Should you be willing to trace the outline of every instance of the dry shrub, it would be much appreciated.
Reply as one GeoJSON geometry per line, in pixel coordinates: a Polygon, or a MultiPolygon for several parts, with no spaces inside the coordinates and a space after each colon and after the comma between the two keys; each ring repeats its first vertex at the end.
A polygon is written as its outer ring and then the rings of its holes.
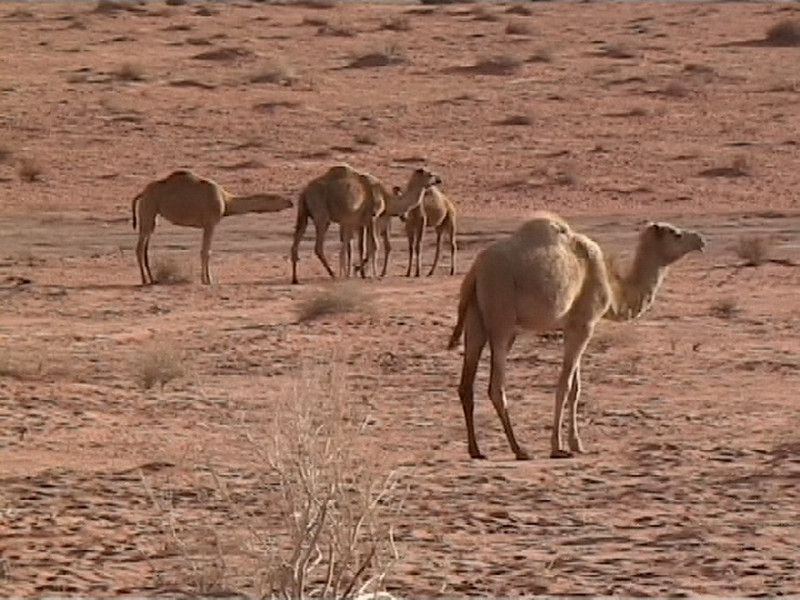
{"type": "Polygon", "coordinates": [[[602,52],[604,56],[616,59],[622,59],[635,58],[639,55],[638,51],[623,43],[611,43],[613,44],[608,44],[604,47],[602,52]]]}
{"type": "Polygon", "coordinates": [[[295,0],[290,3],[293,6],[305,8],[316,9],[331,9],[335,8],[336,4],[333,0],[295,0]]]}
{"type": "Polygon", "coordinates": [[[540,48],[533,53],[525,62],[532,63],[550,63],[554,60],[552,54],[547,48],[540,48]]]}
{"type": "Polygon", "coordinates": [[[337,37],[354,37],[357,35],[357,31],[353,27],[342,21],[335,23],[327,22],[318,28],[317,35],[323,35],[337,37]]]}
{"type": "Polygon", "coordinates": [[[664,96],[675,98],[681,98],[686,97],[690,95],[690,89],[683,84],[677,81],[672,81],[666,85],[660,92],[664,96]]]}
{"type": "Polygon", "coordinates": [[[765,41],[769,44],[775,46],[800,46],[800,21],[794,20],[783,20],[771,26],[766,33],[765,41]]]}
{"type": "Polygon", "coordinates": [[[180,261],[170,257],[166,257],[157,259],[154,264],[154,279],[157,284],[170,285],[186,284],[192,281],[191,271],[185,261],[180,261]]]}
{"type": "Polygon", "coordinates": [[[21,181],[31,183],[41,181],[44,171],[40,164],[35,159],[29,158],[23,158],[20,162],[17,171],[19,177],[21,181]]]}
{"type": "Polygon", "coordinates": [[[11,147],[5,144],[0,143],[0,164],[10,163],[14,153],[11,147]]]}
{"type": "Polygon", "coordinates": [[[128,62],[122,64],[119,68],[115,70],[113,74],[118,80],[125,81],[142,81],[145,79],[143,66],[136,64],[128,62]]]}
{"type": "Polygon", "coordinates": [[[182,6],[187,4],[189,0],[165,0],[165,4],[168,6],[182,6]]]}
{"type": "Polygon", "coordinates": [[[100,14],[111,15],[115,15],[120,12],[126,11],[142,13],[145,9],[139,6],[137,2],[118,0],[99,0],[92,12],[100,14]]]}
{"type": "Polygon", "coordinates": [[[381,29],[392,31],[410,31],[412,28],[410,19],[404,15],[398,15],[382,22],[381,29]]]}
{"type": "Polygon", "coordinates": [[[734,249],[737,257],[743,260],[745,266],[759,266],[771,260],[771,255],[773,244],[773,238],[763,235],[742,235],[738,239],[734,249]]]}
{"type": "Polygon", "coordinates": [[[474,7],[472,11],[473,19],[475,20],[491,22],[495,22],[499,20],[499,16],[493,13],[487,6],[482,4],[479,4],[474,7]]]}
{"type": "Polygon", "coordinates": [[[527,115],[513,115],[496,122],[497,125],[512,126],[528,126],[533,124],[533,118],[527,115]]]}
{"type": "Polygon", "coordinates": [[[336,282],[328,285],[304,299],[297,308],[298,322],[304,322],[327,316],[344,313],[373,313],[372,297],[366,293],[362,285],[355,282],[336,282]]]}
{"type": "Polygon", "coordinates": [[[741,310],[738,305],[738,301],[733,297],[725,297],[717,300],[711,305],[710,310],[711,315],[723,319],[731,319],[742,311],[741,310]]]}
{"type": "Polygon", "coordinates": [[[465,71],[483,75],[498,75],[498,76],[515,74],[519,71],[522,65],[522,61],[515,57],[507,55],[502,55],[483,59],[471,66],[460,69],[465,71]]]}
{"type": "Polygon", "coordinates": [[[522,4],[514,4],[506,9],[506,13],[525,16],[529,16],[533,15],[533,10],[527,6],[522,4]]]}
{"type": "Polygon", "coordinates": [[[511,35],[531,35],[533,31],[532,27],[527,23],[519,21],[509,22],[506,26],[505,33],[511,35]]]}
{"type": "Polygon", "coordinates": [[[328,20],[323,17],[308,15],[303,18],[300,25],[319,27],[323,27],[328,25],[328,20]]]}
{"type": "Polygon", "coordinates": [[[200,523],[195,515],[182,519],[182,505],[172,505],[173,493],[162,493],[145,479],[152,501],[166,519],[165,531],[182,556],[181,569],[187,576],[181,587],[189,587],[190,596],[273,598],[366,598],[378,593],[393,562],[398,558],[393,539],[392,523],[403,506],[399,477],[369,429],[370,416],[364,404],[356,402],[347,382],[347,371],[343,359],[334,355],[327,366],[305,364],[297,375],[283,385],[271,386],[267,396],[271,418],[251,417],[244,410],[228,429],[231,433],[230,443],[246,449],[245,460],[234,472],[219,470],[212,457],[197,469],[197,477],[205,483],[200,489],[180,490],[182,496],[202,497],[200,508],[207,514],[200,523]]]}
{"type": "Polygon", "coordinates": [[[263,63],[250,77],[250,83],[269,83],[289,86],[297,81],[296,73],[293,67],[283,58],[271,58],[263,63]]]}
{"type": "Polygon", "coordinates": [[[355,58],[346,66],[349,68],[360,68],[381,67],[399,64],[407,62],[405,55],[395,44],[388,44],[382,50],[366,53],[355,58]]]}
{"type": "Polygon", "coordinates": [[[199,60],[222,61],[234,61],[252,56],[252,52],[244,48],[232,47],[226,47],[207,51],[194,55],[192,58],[199,60]]]}
{"type": "Polygon", "coordinates": [[[173,345],[162,341],[155,341],[143,348],[140,354],[135,356],[133,365],[135,380],[145,389],[152,389],[157,383],[162,391],[167,383],[185,375],[183,353],[173,345]]]}

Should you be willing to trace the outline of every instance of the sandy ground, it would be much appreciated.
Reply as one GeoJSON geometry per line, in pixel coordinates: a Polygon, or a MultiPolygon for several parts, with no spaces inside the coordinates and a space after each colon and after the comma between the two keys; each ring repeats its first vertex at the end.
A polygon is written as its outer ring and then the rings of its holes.
{"type": "MultiPolygon", "coordinates": [[[[403,472],[409,493],[394,526],[400,558],[386,580],[387,590],[405,597],[535,594],[661,596],[800,594],[800,404],[798,235],[800,231],[797,49],[763,44],[766,29],[782,20],[800,18],[800,7],[786,3],[534,3],[530,15],[508,13],[512,4],[425,6],[346,3],[327,9],[236,2],[170,7],[156,1],[109,14],[94,12],[95,3],[1,3],[0,20],[0,596],[196,594],[199,588],[152,498],[168,496],[190,539],[199,524],[225,532],[230,516],[201,467],[212,462],[245,507],[270,504],[268,493],[254,487],[253,459],[233,424],[244,414],[257,427],[274,421],[270,399],[303,374],[303,362],[341,358],[353,399],[369,416],[367,434],[403,472]],[[160,224],[152,243],[154,261],[168,256],[190,268],[196,283],[141,288],[135,261],[129,202],[149,181],[188,166],[237,192],[272,191],[295,198],[303,183],[343,160],[399,185],[410,166],[423,163],[440,173],[459,208],[459,276],[481,247],[513,230],[523,217],[542,207],[559,213],[612,251],[628,258],[638,228],[652,218],[702,230],[710,245],[673,268],[653,310],[637,324],[603,323],[585,358],[582,432],[590,454],[567,462],[548,460],[553,393],[562,350],[558,338],[520,337],[509,365],[509,410],[534,461],[515,462],[485,394],[486,364],[479,373],[478,435],[489,461],[469,461],[457,388],[461,354],[444,349],[453,322],[459,277],[405,279],[405,243],[397,226],[390,277],[362,285],[375,311],[297,322],[298,304],[328,284],[307,240],[301,248],[301,286],[289,286],[288,252],[295,211],[226,219],[219,227],[211,264],[220,284],[199,285],[199,231],[160,224]],[[153,343],[181,352],[185,375],[145,391],[136,376],[153,343]],[[775,261],[746,268],[733,249],[747,235],[763,239],[775,261]],[[350,62],[373,51],[399,56],[401,63],[349,69],[350,62]],[[513,59],[508,73],[481,74],[468,67],[497,55],[513,59]]],[[[327,251],[334,260],[338,245],[331,231],[327,251]]]]}

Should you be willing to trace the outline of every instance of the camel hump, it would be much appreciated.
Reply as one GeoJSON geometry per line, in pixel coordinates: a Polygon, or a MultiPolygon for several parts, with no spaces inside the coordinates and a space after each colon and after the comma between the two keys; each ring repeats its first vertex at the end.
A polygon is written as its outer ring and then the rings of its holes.
{"type": "Polygon", "coordinates": [[[555,215],[548,213],[539,213],[521,225],[515,233],[514,237],[517,241],[529,246],[548,245],[558,243],[563,240],[564,236],[570,236],[574,235],[568,224],[562,219],[555,215]]]}
{"type": "Polygon", "coordinates": [[[201,181],[201,178],[197,175],[190,169],[177,169],[168,175],[163,181],[168,181],[185,180],[193,182],[201,181]]]}

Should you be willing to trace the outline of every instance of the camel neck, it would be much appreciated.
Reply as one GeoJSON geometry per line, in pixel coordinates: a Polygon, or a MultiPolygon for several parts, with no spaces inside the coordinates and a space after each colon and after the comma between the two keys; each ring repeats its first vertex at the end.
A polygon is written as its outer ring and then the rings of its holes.
{"type": "Polygon", "coordinates": [[[394,216],[402,215],[419,204],[422,200],[425,191],[423,187],[411,183],[403,192],[400,196],[390,196],[391,201],[387,203],[387,211],[394,216]]]}
{"type": "Polygon", "coordinates": [[[619,321],[635,320],[651,307],[654,301],[656,294],[662,283],[668,268],[662,264],[640,247],[628,273],[622,277],[611,275],[616,281],[612,281],[612,289],[614,296],[611,307],[605,317],[619,321]]]}

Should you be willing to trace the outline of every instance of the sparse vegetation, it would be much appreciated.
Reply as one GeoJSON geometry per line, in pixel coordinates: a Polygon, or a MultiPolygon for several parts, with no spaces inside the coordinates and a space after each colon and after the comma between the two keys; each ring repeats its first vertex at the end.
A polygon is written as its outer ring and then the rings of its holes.
{"type": "Polygon", "coordinates": [[[192,281],[191,273],[189,268],[186,264],[170,257],[156,259],[154,266],[154,277],[155,283],[166,285],[171,285],[186,284],[192,281]]]}
{"type": "Polygon", "coordinates": [[[511,35],[531,35],[533,31],[532,27],[527,23],[520,21],[508,22],[505,29],[505,33],[511,35]]]}
{"type": "Polygon", "coordinates": [[[494,22],[499,21],[500,17],[493,12],[487,5],[483,4],[477,4],[472,10],[472,15],[474,20],[483,21],[494,22]]]}
{"type": "Polygon", "coordinates": [[[764,235],[742,235],[738,239],[734,249],[737,256],[744,261],[744,266],[759,266],[767,262],[771,259],[771,253],[773,245],[773,239],[764,235]]]}
{"type": "Polygon", "coordinates": [[[360,68],[381,67],[404,63],[407,62],[405,55],[395,44],[389,44],[381,50],[367,53],[355,58],[348,64],[348,68],[360,68]]]}
{"type": "Polygon", "coordinates": [[[14,153],[10,146],[0,142],[0,164],[10,163],[14,153]]]}
{"type": "Polygon", "coordinates": [[[520,70],[523,63],[520,59],[507,55],[503,55],[482,59],[473,65],[468,67],[459,68],[456,70],[470,72],[483,75],[498,75],[498,76],[515,74],[520,70]]]}
{"type": "Polygon", "coordinates": [[[514,4],[506,9],[506,13],[525,16],[529,16],[533,15],[533,10],[527,6],[522,4],[514,4]]]}
{"type": "Polygon", "coordinates": [[[680,82],[676,81],[672,81],[666,85],[660,92],[664,96],[675,98],[681,98],[689,96],[690,92],[690,89],[680,82]]]}
{"type": "Polygon", "coordinates": [[[19,177],[21,181],[31,183],[41,181],[44,172],[42,167],[35,159],[29,158],[22,158],[20,161],[17,171],[19,177]]]}
{"type": "Polygon", "coordinates": [[[741,310],[736,299],[733,297],[725,297],[719,299],[713,303],[710,309],[711,315],[723,319],[730,319],[737,315],[741,310]]]}
{"type": "Polygon", "coordinates": [[[184,358],[181,351],[171,344],[161,341],[154,341],[143,349],[135,356],[134,373],[139,384],[145,389],[150,389],[156,385],[162,390],[167,383],[185,375],[184,358]]]}
{"type": "Polygon", "coordinates": [[[410,19],[404,15],[398,15],[384,21],[381,26],[381,29],[400,32],[412,30],[410,19]]]}
{"type": "Polygon", "coordinates": [[[800,46],[800,21],[796,20],[783,20],[771,26],[766,33],[765,41],[769,44],[775,46],[800,46]]]}
{"type": "Polygon", "coordinates": [[[297,77],[294,69],[282,58],[272,58],[263,63],[250,77],[250,83],[268,83],[282,85],[291,85],[297,81],[297,77]]]}
{"type": "Polygon", "coordinates": [[[317,34],[322,35],[340,37],[354,37],[357,35],[357,31],[350,25],[342,21],[334,23],[327,22],[318,28],[317,34]]]}
{"type": "Polygon", "coordinates": [[[125,81],[142,81],[145,79],[143,66],[137,64],[126,62],[121,65],[113,74],[118,80],[125,81]]]}
{"type": "Polygon", "coordinates": [[[540,48],[533,53],[525,62],[532,63],[550,63],[554,60],[552,54],[547,48],[540,48]]]}
{"type": "Polygon", "coordinates": [[[533,124],[533,118],[527,115],[513,115],[496,122],[497,125],[516,126],[528,126],[533,124]]]}
{"type": "Polygon", "coordinates": [[[328,21],[326,18],[313,15],[307,15],[301,20],[301,25],[319,27],[323,27],[328,25],[328,21]]]}
{"type": "Polygon", "coordinates": [[[357,282],[339,282],[328,285],[309,296],[300,303],[297,310],[298,322],[304,322],[336,314],[357,312],[362,313],[373,313],[372,299],[357,282]]]}
{"type": "Polygon", "coordinates": [[[616,59],[626,59],[638,57],[639,53],[638,51],[623,43],[611,43],[613,44],[608,44],[604,47],[602,52],[604,56],[616,59]]]}

